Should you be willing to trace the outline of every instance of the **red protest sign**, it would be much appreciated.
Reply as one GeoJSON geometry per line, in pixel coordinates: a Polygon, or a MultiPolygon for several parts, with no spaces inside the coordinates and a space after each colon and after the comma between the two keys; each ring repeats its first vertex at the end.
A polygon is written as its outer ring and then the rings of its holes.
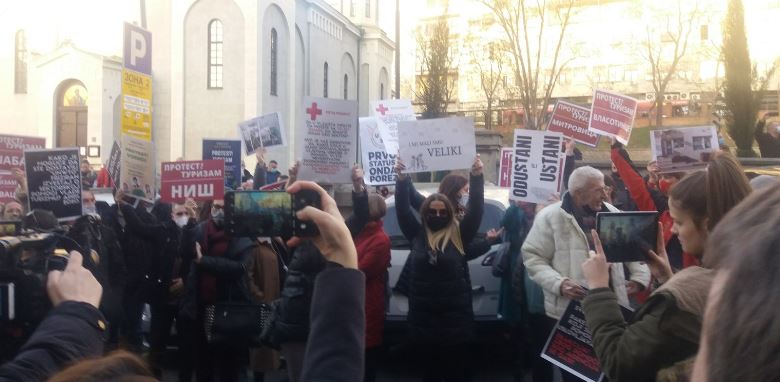
{"type": "Polygon", "coordinates": [[[511,183],[512,162],[513,154],[513,148],[503,148],[501,151],[501,156],[499,174],[499,187],[510,187],[511,183]]]}
{"type": "Polygon", "coordinates": [[[633,125],[638,103],[636,99],[619,94],[603,90],[595,90],[591,110],[591,116],[589,126],[589,130],[595,133],[612,137],[624,144],[628,143],[633,125]]]}
{"type": "Polygon", "coordinates": [[[0,172],[10,173],[15,168],[24,169],[24,157],[23,152],[27,149],[41,149],[45,148],[45,138],[9,135],[0,135],[0,172]]]}
{"type": "Polygon", "coordinates": [[[590,114],[590,109],[568,102],[559,100],[556,103],[550,120],[547,129],[549,131],[562,133],[564,136],[575,139],[576,141],[591,147],[596,147],[601,136],[589,130],[590,114]]]}
{"type": "Polygon", "coordinates": [[[162,163],[161,182],[161,199],[165,202],[181,202],[190,197],[197,202],[224,198],[224,163],[223,159],[213,160],[166,162],[162,163]]]}

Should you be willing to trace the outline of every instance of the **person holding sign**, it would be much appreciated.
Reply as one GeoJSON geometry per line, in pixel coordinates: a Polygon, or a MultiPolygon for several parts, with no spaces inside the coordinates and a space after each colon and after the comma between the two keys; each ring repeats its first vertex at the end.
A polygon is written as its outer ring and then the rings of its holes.
{"type": "MultiPolygon", "coordinates": [[[[545,297],[545,311],[548,317],[548,332],[552,331],[571,299],[580,300],[585,297],[586,292],[582,286],[586,283],[580,266],[588,259],[588,251],[594,248],[593,243],[584,233],[596,228],[596,213],[601,212],[617,212],[616,208],[605,202],[606,197],[603,173],[592,167],[586,166],[575,169],[569,179],[568,192],[563,195],[562,201],[549,205],[538,214],[522,248],[523,259],[530,278],[542,287],[545,297]]],[[[641,290],[648,286],[650,281],[650,273],[645,265],[636,262],[626,263],[631,275],[631,280],[626,282],[623,263],[612,264],[607,272],[611,274],[611,284],[619,302],[628,306],[627,284],[635,284],[634,288],[641,290]]],[[[563,371],[565,381],[574,377],[563,371]]]]}
{"type": "Polygon", "coordinates": [[[484,205],[484,190],[483,165],[478,156],[471,167],[469,202],[464,218],[460,222],[456,217],[456,208],[447,196],[437,193],[426,198],[420,209],[421,222],[413,215],[409,197],[409,176],[403,172],[405,165],[399,161],[396,166],[398,177],[396,188],[396,211],[399,224],[404,235],[411,244],[411,251],[397,286],[409,296],[409,309],[410,337],[416,341],[421,355],[426,377],[431,379],[442,378],[448,381],[464,380],[466,371],[468,343],[473,337],[473,313],[470,282],[467,271],[466,249],[475,237],[481,221],[484,205]]]}
{"type": "MultiPolygon", "coordinates": [[[[589,290],[582,304],[592,336],[593,345],[603,371],[610,381],[655,381],[658,372],[695,355],[699,345],[702,318],[714,272],[704,267],[694,266],[673,274],[665,247],[663,231],[660,222],[655,251],[649,250],[647,254],[648,264],[655,279],[662,284],[627,323],[620,312],[617,295],[609,288],[610,282],[609,265],[606,261],[600,239],[595,231],[591,232],[595,250],[589,252],[589,259],[581,265],[589,290]]],[[[705,245],[710,232],[727,212],[749,195],[751,188],[734,156],[723,154],[715,158],[705,170],[689,174],[671,190],[669,207],[674,220],[673,233],[678,236],[684,251],[701,259],[705,254],[705,245]]]]}

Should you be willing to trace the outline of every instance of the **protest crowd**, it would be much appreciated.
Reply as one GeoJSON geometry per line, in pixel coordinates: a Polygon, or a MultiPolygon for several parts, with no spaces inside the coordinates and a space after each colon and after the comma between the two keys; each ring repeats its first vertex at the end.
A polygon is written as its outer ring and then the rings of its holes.
{"type": "MultiPolygon", "coordinates": [[[[83,158],[46,150],[25,152],[26,168],[14,168],[15,198],[2,206],[2,221],[31,243],[38,234],[57,239],[38,246],[2,238],[3,307],[0,381],[150,381],[162,379],[164,370],[174,368],[179,381],[265,381],[267,374],[284,368],[289,381],[375,381],[386,352],[385,329],[388,301],[393,293],[408,297],[406,346],[413,354],[415,375],[425,381],[468,381],[478,378],[471,362],[477,337],[469,262],[495,250],[493,269],[501,284],[498,313],[506,326],[515,380],[553,381],[559,373],[563,381],[708,381],[777,381],[780,376],[780,329],[772,306],[778,301],[780,269],[780,180],[746,173],[732,153],[715,148],[684,169],[661,153],[642,170],[635,164],[626,145],[632,129],[617,117],[586,119],[580,133],[599,121],[622,126],[622,131],[595,130],[611,139],[611,172],[576,164],[582,157],[575,140],[563,132],[515,130],[508,205],[499,225],[480,233],[486,202],[485,167],[473,144],[473,120],[441,119],[428,127],[444,138],[418,142],[444,146],[418,152],[405,152],[415,121],[401,121],[396,128],[400,148],[365,148],[363,164],[342,168],[351,184],[352,211],[345,220],[334,198],[312,176],[305,157],[283,174],[262,148],[244,147],[257,161],[254,171],[247,169],[239,147],[230,159],[164,162],[160,187],[149,187],[141,177],[117,174],[108,162],[96,173],[83,158]],[[262,202],[246,207],[244,198],[271,195],[291,201],[294,227],[281,228],[272,215],[237,215],[242,208],[261,210],[262,202]],[[383,227],[390,200],[409,253],[397,282],[390,286],[391,240],[383,227]],[[411,173],[438,170],[439,162],[453,167],[429,196],[415,189],[411,173]],[[395,182],[373,182],[370,158],[393,158],[378,162],[395,182]],[[472,141],[459,147],[447,146],[447,128],[471,134],[472,141]],[[55,176],[71,163],[79,187],[69,188],[55,176]],[[51,187],[68,196],[50,201],[51,187]],[[199,184],[176,186],[188,178],[202,179],[199,184]],[[41,168],[50,168],[47,180],[37,179],[41,168]],[[175,359],[165,359],[175,342],[175,359]],[[80,202],[67,201],[76,191],[80,202]],[[297,205],[308,197],[317,203],[297,205]],[[228,175],[228,160],[236,171],[228,175]]],[[[777,123],[771,122],[755,136],[762,151],[775,152],[777,123]]],[[[637,110],[611,93],[600,97],[632,117],[637,110]]],[[[215,144],[214,152],[226,153],[228,145],[215,144]]]]}

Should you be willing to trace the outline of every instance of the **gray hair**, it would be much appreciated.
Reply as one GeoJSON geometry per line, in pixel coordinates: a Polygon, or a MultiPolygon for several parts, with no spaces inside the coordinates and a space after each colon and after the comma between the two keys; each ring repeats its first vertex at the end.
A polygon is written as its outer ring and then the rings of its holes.
{"type": "Polygon", "coordinates": [[[604,177],[603,173],[597,169],[590,166],[583,166],[574,170],[571,174],[568,181],[568,190],[572,193],[586,188],[589,183],[595,180],[603,181],[604,177]]]}

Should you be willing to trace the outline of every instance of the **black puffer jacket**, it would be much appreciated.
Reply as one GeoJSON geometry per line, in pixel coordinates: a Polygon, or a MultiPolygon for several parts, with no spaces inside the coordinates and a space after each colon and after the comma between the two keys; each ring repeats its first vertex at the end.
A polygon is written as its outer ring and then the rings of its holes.
{"type": "MultiPolygon", "coordinates": [[[[415,341],[426,343],[435,342],[459,343],[469,341],[473,335],[473,311],[471,299],[471,288],[467,268],[467,258],[456,249],[451,243],[446,246],[443,253],[438,253],[435,257],[431,256],[432,250],[428,248],[425,230],[412,213],[409,198],[409,178],[398,181],[396,188],[396,210],[400,227],[412,247],[407,263],[407,272],[399,282],[408,289],[410,336],[415,341]]],[[[470,194],[466,214],[460,224],[461,240],[464,248],[468,248],[474,239],[480,224],[484,207],[484,180],[482,176],[470,176],[470,194]]]]}
{"type": "MultiPolygon", "coordinates": [[[[126,269],[127,269],[127,288],[139,288],[152,266],[153,255],[158,252],[154,250],[154,240],[150,238],[145,237],[119,221],[126,221],[126,216],[119,217],[116,225],[114,229],[119,239],[120,245],[123,251],[126,269]]],[[[129,205],[123,205],[120,211],[123,212],[133,211],[142,225],[157,223],[155,217],[141,207],[134,208],[129,205]]],[[[121,207],[115,205],[118,210],[121,207]]]]}

